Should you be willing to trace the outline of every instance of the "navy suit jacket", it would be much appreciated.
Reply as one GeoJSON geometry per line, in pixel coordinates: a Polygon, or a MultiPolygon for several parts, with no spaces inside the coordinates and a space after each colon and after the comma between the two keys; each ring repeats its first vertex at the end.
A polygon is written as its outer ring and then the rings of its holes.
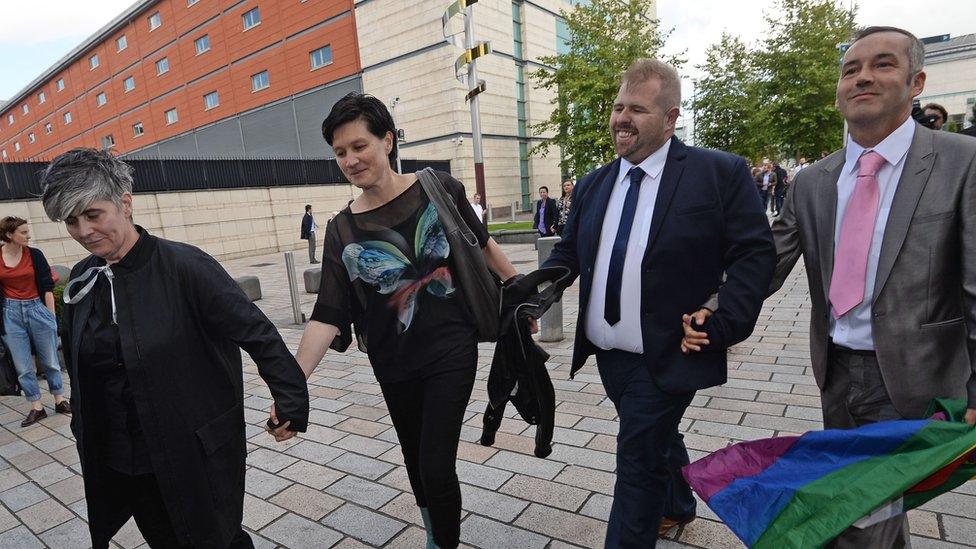
{"type": "MultiPolygon", "coordinates": [[[[646,251],[641,266],[641,296],[622,296],[622,299],[640,299],[643,350],[649,372],[662,390],[675,393],[692,391],[724,383],[727,378],[726,349],[748,337],[753,331],[777,261],[770,229],[745,159],[728,153],[688,146],[672,137],[654,208],[646,251]],[[682,315],[699,310],[716,291],[720,305],[704,326],[711,343],[699,353],[681,354],[682,315]]],[[[561,239],[543,266],[566,266],[580,279],[580,304],[571,373],[571,377],[597,349],[586,337],[585,320],[605,211],[619,171],[620,159],[595,170],[580,180],[574,191],[573,206],[561,239]]]]}

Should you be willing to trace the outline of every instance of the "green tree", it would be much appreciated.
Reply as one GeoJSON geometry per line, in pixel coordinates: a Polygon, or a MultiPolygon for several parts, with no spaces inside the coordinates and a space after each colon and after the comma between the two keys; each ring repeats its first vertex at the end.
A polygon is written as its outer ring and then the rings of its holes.
{"type": "MultiPolygon", "coordinates": [[[[637,58],[654,56],[663,44],[663,36],[658,32],[657,21],[646,17],[652,5],[652,0],[594,0],[589,3],[561,13],[571,34],[568,53],[540,58],[541,63],[555,68],[537,70],[531,75],[537,86],[555,92],[554,109],[549,119],[530,128],[537,135],[554,131],[554,137],[533,148],[532,153],[540,152],[545,157],[554,146],[562,149],[562,173],[585,174],[595,166],[612,160],[615,155],[608,127],[613,100],[619,87],[619,75],[637,58]]],[[[664,60],[675,65],[681,64],[677,57],[664,60]]]]}
{"type": "Polygon", "coordinates": [[[768,153],[768,140],[758,114],[760,102],[758,81],[752,59],[753,55],[739,37],[724,32],[719,43],[711,45],[706,51],[706,62],[696,67],[704,74],[695,83],[695,93],[689,104],[694,114],[694,136],[696,145],[727,151],[754,160],[768,153]]]}
{"type": "Polygon", "coordinates": [[[779,0],[773,10],[764,17],[768,33],[754,59],[759,79],[759,93],[762,98],[758,112],[772,146],[782,155],[795,158],[799,156],[814,157],[822,150],[833,150],[842,147],[843,118],[834,106],[840,55],[837,44],[848,41],[855,29],[855,9],[848,10],[834,0],[779,0]]]}

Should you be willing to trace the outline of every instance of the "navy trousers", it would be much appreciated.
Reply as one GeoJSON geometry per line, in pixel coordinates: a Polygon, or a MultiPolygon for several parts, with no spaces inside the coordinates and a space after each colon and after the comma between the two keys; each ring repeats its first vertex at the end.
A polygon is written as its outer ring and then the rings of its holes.
{"type": "Polygon", "coordinates": [[[678,425],[684,413],[695,393],[665,394],[652,379],[644,356],[617,350],[597,352],[597,364],[606,393],[616,407],[620,422],[617,444],[617,476],[605,544],[606,549],[625,548],[655,548],[658,529],[662,516],[680,520],[695,516],[696,502],[690,489],[679,470],[690,462],[678,425]]]}

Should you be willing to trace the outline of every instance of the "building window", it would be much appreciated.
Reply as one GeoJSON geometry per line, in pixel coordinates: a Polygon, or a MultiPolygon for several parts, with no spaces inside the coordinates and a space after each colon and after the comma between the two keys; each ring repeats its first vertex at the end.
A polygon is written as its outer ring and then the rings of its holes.
{"type": "Polygon", "coordinates": [[[36,139],[35,133],[31,132],[28,135],[28,139],[29,143],[33,143],[37,140],[36,139]]]}
{"type": "Polygon", "coordinates": [[[51,134],[53,131],[53,125],[50,123],[46,123],[44,127],[46,135],[47,134],[51,134]]]}
{"type": "Polygon", "coordinates": [[[269,87],[270,84],[269,79],[269,74],[267,70],[266,70],[252,76],[252,92],[260,90],[269,87]]]}
{"type": "Polygon", "coordinates": [[[169,71],[169,65],[168,58],[164,57],[155,63],[156,68],[157,76],[161,75],[169,71]]]}
{"type": "Polygon", "coordinates": [[[214,91],[209,93],[204,96],[204,102],[205,110],[209,110],[219,106],[220,103],[219,99],[219,95],[217,91],[214,91]]]}
{"type": "Polygon", "coordinates": [[[14,115],[13,114],[9,114],[8,117],[8,126],[11,125],[13,125],[15,121],[14,115]]]}
{"type": "Polygon", "coordinates": [[[97,54],[95,55],[94,55],[89,58],[90,66],[90,70],[92,70],[96,69],[99,65],[99,59],[97,54]]]}
{"type": "Polygon", "coordinates": [[[136,137],[140,136],[144,134],[144,128],[142,123],[141,122],[137,122],[132,126],[133,130],[134,137],[136,137]]]}
{"type": "Polygon", "coordinates": [[[196,55],[198,55],[210,50],[210,43],[208,35],[205,35],[195,40],[196,55]]]}
{"type": "Polygon", "coordinates": [[[29,107],[26,103],[22,105],[22,113],[26,115],[27,114],[29,113],[29,107]]]}
{"type": "Polygon", "coordinates": [[[133,75],[125,79],[123,83],[124,91],[129,92],[135,88],[135,81],[133,75]]]}
{"type": "Polygon", "coordinates": [[[109,149],[115,145],[114,137],[112,135],[108,135],[101,138],[101,144],[103,149],[109,149]]]}
{"type": "Polygon", "coordinates": [[[159,12],[155,12],[148,19],[150,32],[161,26],[161,16],[159,12]]]}
{"type": "Polygon", "coordinates": [[[19,142],[15,142],[14,146],[15,152],[19,152],[21,150],[21,146],[19,142]]]}
{"type": "Polygon", "coordinates": [[[127,39],[125,35],[121,35],[116,41],[117,47],[117,52],[121,52],[127,48],[127,39]]]}
{"type": "Polygon", "coordinates": [[[311,69],[314,70],[332,63],[333,59],[331,44],[321,48],[311,52],[310,51],[311,69]]]}
{"type": "Polygon", "coordinates": [[[187,7],[189,7],[196,4],[199,0],[187,0],[187,7]]]}
{"type": "Polygon", "coordinates": [[[166,122],[168,126],[175,123],[178,121],[178,114],[176,108],[165,111],[166,122]]]}
{"type": "Polygon", "coordinates": [[[41,91],[38,95],[38,104],[42,104],[46,102],[46,97],[45,92],[41,91]]]}
{"type": "Polygon", "coordinates": [[[3,148],[2,153],[2,157],[3,159],[7,159],[8,158],[8,154],[5,148],[4,150],[3,148]]]}
{"type": "Polygon", "coordinates": [[[56,88],[58,92],[63,91],[65,87],[65,83],[63,78],[59,78],[56,82],[56,88]]]}
{"type": "Polygon", "coordinates": [[[97,94],[96,99],[97,106],[102,106],[106,104],[107,102],[107,97],[105,93],[106,92],[101,92],[97,94]]]}
{"type": "Polygon", "coordinates": [[[63,116],[63,120],[65,124],[70,124],[72,121],[72,116],[70,112],[65,112],[63,116]]]}
{"type": "Polygon", "coordinates": [[[259,7],[255,7],[242,15],[243,23],[243,30],[247,30],[261,23],[259,7]]]}

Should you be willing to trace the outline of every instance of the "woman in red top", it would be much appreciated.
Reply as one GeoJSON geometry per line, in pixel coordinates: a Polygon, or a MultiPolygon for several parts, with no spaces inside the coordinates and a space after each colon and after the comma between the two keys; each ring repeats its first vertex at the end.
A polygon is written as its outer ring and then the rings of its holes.
{"type": "Polygon", "coordinates": [[[0,334],[10,353],[18,374],[18,380],[32,409],[21,425],[25,427],[47,417],[46,411],[40,401],[41,397],[31,352],[32,341],[40,364],[45,372],[49,389],[55,400],[55,410],[59,413],[70,414],[70,404],[65,397],[57,351],[57,326],[51,269],[45,257],[39,250],[26,246],[31,236],[25,219],[9,216],[0,220],[0,256],[0,290],[0,334]]]}

